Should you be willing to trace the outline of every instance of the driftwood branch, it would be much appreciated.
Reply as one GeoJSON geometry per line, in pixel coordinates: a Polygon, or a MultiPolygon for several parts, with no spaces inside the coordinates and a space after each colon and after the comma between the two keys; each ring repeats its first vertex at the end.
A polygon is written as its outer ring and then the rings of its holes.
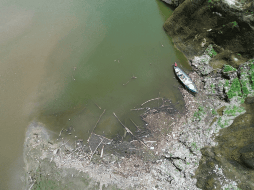
{"type": "Polygon", "coordinates": [[[137,137],[124,125],[116,115],[113,111],[113,114],[124,128],[125,128],[126,132],[131,134],[133,136],[146,147],[148,148],[144,142],[137,137]]]}
{"type": "Polygon", "coordinates": [[[134,136],[132,132],[124,125],[116,115],[113,111],[113,114],[117,119],[120,123],[125,129],[127,132],[128,133],[132,134],[134,136]]]}
{"type": "Polygon", "coordinates": [[[161,98],[153,98],[155,99],[151,99],[147,101],[140,105],[142,106],[147,103],[151,101],[157,100],[161,98]]]}
{"type": "Polygon", "coordinates": [[[123,86],[127,85],[129,82],[128,80],[124,85],[123,83],[123,86]]]}
{"type": "Polygon", "coordinates": [[[137,111],[145,109],[146,108],[138,108],[134,109],[129,109],[132,111],[137,111]]]}

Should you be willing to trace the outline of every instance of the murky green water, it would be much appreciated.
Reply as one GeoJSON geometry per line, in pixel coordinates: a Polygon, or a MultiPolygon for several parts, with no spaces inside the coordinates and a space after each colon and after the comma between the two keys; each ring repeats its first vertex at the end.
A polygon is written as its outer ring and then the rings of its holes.
{"type": "MultiPolygon", "coordinates": [[[[176,61],[181,63],[185,69],[190,69],[186,60],[181,53],[174,49],[173,44],[162,28],[164,21],[173,11],[158,0],[150,1],[139,0],[119,1],[114,0],[84,1],[57,0],[53,1],[11,0],[7,2],[0,2],[0,23],[1,29],[0,34],[0,95],[1,99],[0,108],[1,131],[0,184],[1,189],[17,189],[18,182],[10,182],[11,179],[19,181],[19,175],[15,174],[18,167],[22,168],[22,149],[26,127],[32,120],[42,121],[48,128],[57,133],[63,128],[72,126],[75,130],[75,134],[80,138],[86,139],[89,135],[102,112],[106,110],[95,130],[96,133],[112,138],[117,134],[122,135],[124,131],[122,127],[113,115],[114,111],[124,124],[128,125],[133,132],[135,128],[130,119],[142,126],[142,122],[138,116],[141,112],[129,111],[134,107],[138,108],[143,102],[159,96],[171,99],[175,102],[181,100],[179,91],[176,86],[178,83],[173,77],[172,63],[176,61]],[[131,79],[134,75],[137,79],[131,79]]],[[[159,102],[153,102],[148,106],[156,106],[159,102]]]]}

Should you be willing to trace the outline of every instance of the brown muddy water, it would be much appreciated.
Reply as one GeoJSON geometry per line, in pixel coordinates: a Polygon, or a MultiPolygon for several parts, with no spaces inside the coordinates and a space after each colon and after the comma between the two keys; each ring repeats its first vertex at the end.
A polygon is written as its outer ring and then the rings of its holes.
{"type": "MultiPolygon", "coordinates": [[[[178,82],[173,77],[172,63],[176,61],[180,62],[185,70],[190,70],[187,61],[181,53],[174,48],[170,39],[163,30],[163,24],[173,11],[159,0],[150,1],[136,0],[123,1],[109,0],[94,1],[60,0],[53,1],[21,0],[11,0],[0,3],[0,89],[1,102],[0,106],[1,134],[0,153],[0,189],[20,189],[21,182],[20,177],[23,165],[22,151],[26,127],[34,120],[44,123],[46,128],[57,134],[63,128],[73,127],[78,138],[86,139],[105,108],[106,110],[94,132],[113,138],[116,134],[121,135],[125,132],[112,113],[115,112],[122,122],[128,125],[131,130],[135,127],[131,126],[130,119],[139,125],[143,124],[139,117],[142,112],[134,112],[129,110],[135,107],[138,108],[144,102],[152,98],[163,97],[170,99],[174,102],[180,101],[179,108],[184,105],[178,89],[178,82]],[[134,75],[137,79],[131,79],[134,75]]],[[[152,102],[149,106],[156,106],[158,102],[152,102]]]]}

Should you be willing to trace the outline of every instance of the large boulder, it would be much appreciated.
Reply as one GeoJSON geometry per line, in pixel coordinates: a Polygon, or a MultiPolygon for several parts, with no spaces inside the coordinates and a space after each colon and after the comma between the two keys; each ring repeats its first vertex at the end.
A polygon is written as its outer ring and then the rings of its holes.
{"type": "Polygon", "coordinates": [[[218,50],[216,57],[220,59],[228,62],[235,67],[246,61],[247,59],[251,58],[254,48],[254,15],[253,2],[249,0],[245,1],[236,0],[232,1],[220,0],[186,0],[177,7],[171,17],[165,22],[164,27],[168,34],[172,37],[173,41],[177,47],[179,49],[190,59],[197,55],[201,56],[209,44],[215,44],[218,50]]]}

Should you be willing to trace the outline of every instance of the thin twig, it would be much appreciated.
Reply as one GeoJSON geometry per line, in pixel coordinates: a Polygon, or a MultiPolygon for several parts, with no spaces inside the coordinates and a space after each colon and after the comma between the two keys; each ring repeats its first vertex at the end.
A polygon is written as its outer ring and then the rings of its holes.
{"type": "Polygon", "coordinates": [[[100,157],[102,158],[103,156],[104,144],[101,151],[101,153],[100,157]]]}
{"type": "Polygon", "coordinates": [[[59,134],[59,138],[60,137],[63,130],[63,127],[59,134]]]}
{"type": "Polygon", "coordinates": [[[147,103],[151,101],[161,99],[159,98],[153,98],[155,99],[151,99],[147,101],[140,105],[142,106],[147,103]]]}
{"type": "Polygon", "coordinates": [[[95,105],[100,109],[102,108],[97,104],[94,102],[95,105]]]}
{"type": "Polygon", "coordinates": [[[31,189],[35,183],[37,181],[35,180],[33,184],[32,184],[28,190],[32,190],[31,189]]]}
{"type": "Polygon", "coordinates": [[[138,130],[140,130],[138,126],[136,125],[132,119],[130,119],[131,121],[135,126],[138,130]]]}
{"type": "Polygon", "coordinates": [[[100,145],[103,141],[104,139],[102,137],[101,141],[97,146],[93,152],[91,156],[90,160],[90,162],[95,152],[100,145]]]}
{"type": "Polygon", "coordinates": [[[92,130],[92,131],[87,141],[88,143],[89,141],[89,140],[94,130],[98,124],[103,114],[104,114],[106,110],[105,108],[102,114],[101,114],[94,127],[92,130]]]}
{"type": "Polygon", "coordinates": [[[129,82],[128,80],[124,85],[123,83],[123,86],[127,85],[129,82]]]}
{"type": "Polygon", "coordinates": [[[68,141],[60,146],[60,148],[64,145],[68,143],[70,140],[70,138],[68,141]]]}
{"type": "Polygon", "coordinates": [[[124,128],[125,128],[126,132],[131,134],[132,135],[140,142],[145,146],[148,148],[144,142],[137,137],[124,125],[116,115],[113,111],[113,114],[124,128]]]}
{"type": "Polygon", "coordinates": [[[113,114],[117,119],[120,123],[125,129],[127,132],[128,133],[132,134],[134,136],[132,132],[124,125],[116,115],[113,111],[113,114]]]}

